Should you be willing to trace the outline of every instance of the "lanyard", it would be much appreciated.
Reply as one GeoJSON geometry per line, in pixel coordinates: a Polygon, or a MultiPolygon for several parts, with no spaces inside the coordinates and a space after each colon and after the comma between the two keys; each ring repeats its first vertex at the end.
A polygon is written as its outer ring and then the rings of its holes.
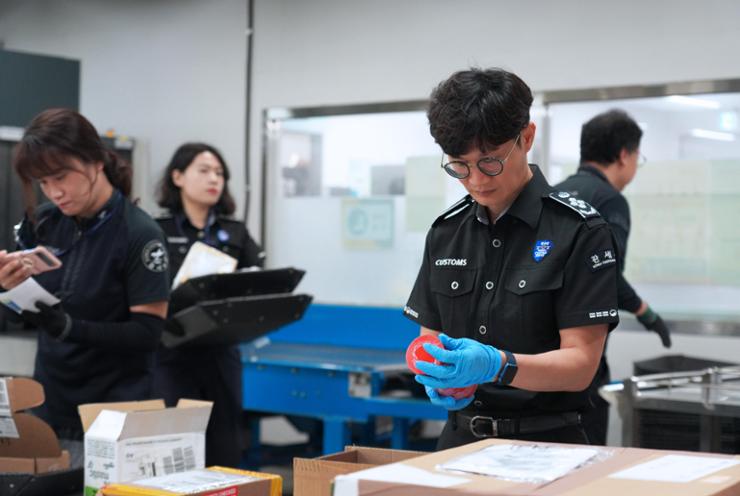
{"type": "MultiPolygon", "coordinates": [[[[198,231],[203,231],[204,235],[202,240],[199,240],[212,247],[219,249],[221,249],[221,243],[228,241],[229,237],[227,232],[223,229],[219,229],[215,238],[211,235],[211,229],[214,225],[216,221],[216,217],[214,213],[210,212],[205,225],[204,229],[198,231]]],[[[184,213],[178,213],[175,218],[175,224],[179,236],[183,238],[190,239],[184,231],[182,226],[185,221],[191,222],[184,213]]]]}
{"type": "MultiPolygon", "coordinates": [[[[86,229],[77,231],[78,233],[72,243],[67,247],[62,249],[57,247],[47,246],[55,256],[60,257],[68,253],[85,237],[91,236],[98,231],[119,211],[123,204],[123,195],[117,190],[115,190],[111,199],[103,210],[97,215],[97,219],[93,225],[86,229]]],[[[37,225],[26,226],[31,223],[27,218],[15,227],[15,231],[16,241],[20,248],[27,249],[39,244],[40,238],[37,234],[41,228],[51,217],[47,216],[39,221],[37,225]],[[31,234],[31,231],[33,235],[33,241],[27,242],[24,238],[24,234],[31,234]],[[32,227],[30,233],[28,227],[32,227]]]]}

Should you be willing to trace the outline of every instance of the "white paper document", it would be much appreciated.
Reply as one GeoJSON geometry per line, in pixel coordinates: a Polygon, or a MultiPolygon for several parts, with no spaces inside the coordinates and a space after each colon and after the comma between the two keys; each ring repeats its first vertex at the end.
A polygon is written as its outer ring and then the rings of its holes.
{"type": "Polygon", "coordinates": [[[442,488],[450,487],[466,483],[469,479],[438,474],[422,469],[399,463],[376,467],[346,475],[337,476],[335,480],[333,496],[357,496],[359,492],[359,480],[369,480],[442,488]]]}
{"type": "Polygon", "coordinates": [[[173,281],[173,290],[178,286],[190,279],[211,274],[228,273],[234,272],[238,262],[236,259],[202,242],[196,241],[191,247],[184,260],[173,281]]]}
{"type": "Polygon", "coordinates": [[[40,286],[33,278],[29,278],[14,288],[0,294],[0,302],[15,312],[19,314],[24,310],[28,310],[35,313],[39,311],[34,304],[37,302],[43,302],[50,306],[58,304],[60,300],[40,286]]]}
{"type": "Polygon", "coordinates": [[[650,481],[660,481],[686,483],[702,478],[717,471],[740,464],[740,461],[724,458],[705,456],[668,455],[637,465],[610,475],[610,478],[626,479],[650,481]]]}
{"type": "Polygon", "coordinates": [[[465,455],[438,466],[439,469],[491,476],[507,480],[523,482],[541,483],[554,481],[587,462],[599,453],[596,449],[582,448],[565,448],[549,446],[531,445],[512,445],[507,444],[492,446],[476,452],[465,455]]]}
{"type": "Polygon", "coordinates": [[[204,469],[199,469],[180,473],[139,480],[135,481],[135,486],[139,487],[144,487],[177,493],[192,493],[218,489],[245,483],[251,481],[258,480],[257,478],[238,474],[232,474],[204,469]]]}

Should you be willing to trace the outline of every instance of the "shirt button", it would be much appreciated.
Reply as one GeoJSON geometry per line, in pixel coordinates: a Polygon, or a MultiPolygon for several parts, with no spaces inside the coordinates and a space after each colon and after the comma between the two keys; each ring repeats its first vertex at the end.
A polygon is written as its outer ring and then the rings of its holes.
{"type": "Polygon", "coordinates": [[[476,400],[475,399],[474,404],[477,407],[481,407],[483,404],[484,403],[480,400],[476,400]]]}
{"type": "Polygon", "coordinates": [[[487,281],[485,284],[485,288],[488,290],[489,290],[493,289],[494,285],[495,284],[491,281],[487,281]]]}
{"type": "Polygon", "coordinates": [[[451,289],[456,290],[458,289],[459,285],[460,284],[456,281],[453,281],[451,284],[451,289]]]}
{"type": "Polygon", "coordinates": [[[184,254],[189,250],[184,246],[180,246],[178,250],[180,254],[184,254]]]}
{"type": "Polygon", "coordinates": [[[204,231],[198,231],[197,236],[199,239],[203,239],[205,235],[204,231]]]}
{"type": "Polygon", "coordinates": [[[479,328],[479,332],[481,335],[485,335],[487,331],[487,330],[486,326],[482,325],[479,328]]]}
{"type": "Polygon", "coordinates": [[[501,247],[502,243],[502,242],[500,239],[496,238],[494,238],[492,242],[492,246],[495,248],[497,248],[501,247]]]}
{"type": "Polygon", "coordinates": [[[522,289],[526,286],[526,281],[524,280],[520,280],[518,284],[518,286],[521,290],[522,289]]]}

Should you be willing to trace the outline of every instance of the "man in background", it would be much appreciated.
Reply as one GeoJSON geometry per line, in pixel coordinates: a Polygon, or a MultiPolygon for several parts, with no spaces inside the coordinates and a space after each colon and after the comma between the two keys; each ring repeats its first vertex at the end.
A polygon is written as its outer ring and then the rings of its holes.
{"type": "MultiPolygon", "coordinates": [[[[670,333],[662,319],[636,292],[623,275],[630,227],[630,210],[626,199],[621,192],[634,178],[638,168],[645,160],[640,151],[642,131],[635,121],[623,110],[613,109],[595,116],[583,125],[580,143],[580,165],[578,171],[554,188],[568,192],[592,205],[610,225],[618,254],[618,308],[634,314],[639,322],[647,329],[656,332],[666,348],[671,346],[670,333]]],[[[598,395],[598,387],[610,381],[609,369],[604,353],[592,387],[592,400],[596,408],[584,417],[584,427],[591,443],[605,445],[608,424],[609,404],[598,395]]]]}

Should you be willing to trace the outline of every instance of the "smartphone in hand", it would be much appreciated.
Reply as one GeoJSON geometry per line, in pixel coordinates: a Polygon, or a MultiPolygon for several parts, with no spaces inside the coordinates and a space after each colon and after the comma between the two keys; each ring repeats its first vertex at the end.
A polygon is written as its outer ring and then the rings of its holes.
{"type": "Polygon", "coordinates": [[[33,274],[36,275],[48,271],[57,269],[61,267],[62,263],[50,250],[43,246],[38,246],[34,248],[17,252],[18,256],[22,257],[23,261],[30,266],[33,274]]]}

